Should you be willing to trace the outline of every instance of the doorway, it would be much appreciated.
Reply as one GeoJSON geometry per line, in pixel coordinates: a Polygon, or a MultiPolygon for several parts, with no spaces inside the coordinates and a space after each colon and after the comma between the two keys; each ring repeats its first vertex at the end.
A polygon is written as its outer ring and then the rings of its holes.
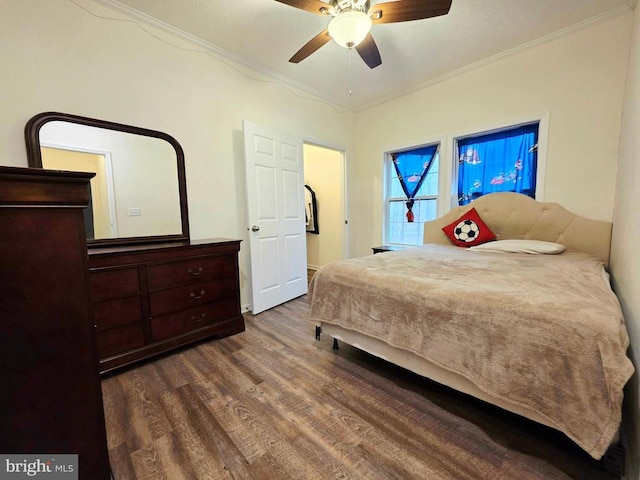
{"type": "Polygon", "coordinates": [[[41,147],[42,163],[44,169],[60,170],[95,173],[95,177],[91,179],[90,184],[91,195],[88,207],[84,209],[84,213],[86,233],[88,240],[108,238],[114,238],[118,236],[113,175],[110,152],[102,152],[82,150],[73,147],[65,148],[58,146],[51,146],[43,142],[41,147]]]}
{"type": "Polygon", "coordinates": [[[343,151],[317,144],[305,143],[303,149],[305,184],[312,190],[315,195],[317,207],[317,233],[307,232],[307,263],[309,280],[318,268],[329,263],[348,257],[347,244],[346,166],[345,155],[343,151]]]}

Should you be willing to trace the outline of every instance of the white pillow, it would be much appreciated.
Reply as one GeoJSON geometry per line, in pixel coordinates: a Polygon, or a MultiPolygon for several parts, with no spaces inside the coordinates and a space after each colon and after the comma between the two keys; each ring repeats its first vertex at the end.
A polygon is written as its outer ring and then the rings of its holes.
{"type": "Polygon", "coordinates": [[[509,240],[501,240],[489,242],[469,248],[468,250],[483,251],[505,252],[512,253],[543,254],[558,254],[564,251],[566,247],[561,244],[551,242],[534,240],[524,240],[513,239],[509,240]]]}

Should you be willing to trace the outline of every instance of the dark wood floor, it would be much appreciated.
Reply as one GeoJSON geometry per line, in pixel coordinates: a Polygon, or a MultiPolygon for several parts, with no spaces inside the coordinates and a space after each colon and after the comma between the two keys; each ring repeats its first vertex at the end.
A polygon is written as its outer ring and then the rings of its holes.
{"type": "Polygon", "coordinates": [[[314,341],[314,325],[308,319],[308,301],[303,297],[256,316],[246,315],[247,331],[239,335],[205,343],[104,379],[103,391],[111,464],[115,480],[144,479],[245,479],[268,480],[291,479],[510,479],[612,479],[617,478],[598,469],[588,456],[563,435],[436,384],[343,344],[338,352],[331,350],[331,338],[314,341]]]}

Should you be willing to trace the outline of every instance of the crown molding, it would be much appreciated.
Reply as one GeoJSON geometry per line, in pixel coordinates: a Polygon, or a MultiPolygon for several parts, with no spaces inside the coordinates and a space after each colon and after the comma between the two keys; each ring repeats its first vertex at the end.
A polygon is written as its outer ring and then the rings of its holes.
{"type": "Polygon", "coordinates": [[[629,6],[623,5],[617,8],[562,29],[545,36],[530,41],[513,48],[444,74],[414,85],[393,94],[382,97],[376,102],[356,110],[356,113],[418,91],[428,87],[448,80],[505,58],[565,36],[591,26],[608,20],[624,13],[628,13],[630,8],[633,9],[631,3],[636,4],[638,0],[628,0],[629,6]]]}
{"type": "MultiPolygon", "coordinates": [[[[295,80],[279,74],[259,64],[221,48],[140,11],[134,9],[115,0],[93,0],[118,11],[133,19],[152,26],[188,41],[203,49],[202,53],[206,53],[237,71],[235,64],[267,77],[290,91],[289,87],[313,96],[312,98],[292,93],[300,98],[326,103],[340,113],[352,112],[353,110],[342,104],[336,99],[295,80]]],[[[265,81],[240,72],[247,78],[257,81],[265,81]]],[[[173,45],[176,49],[182,49],[178,45],[173,45]]],[[[95,15],[99,18],[105,17],[95,15]]],[[[165,43],[171,44],[163,39],[165,43]]]]}
{"type": "MultiPolygon", "coordinates": [[[[634,9],[637,4],[637,0],[626,0],[626,4],[612,10],[505,51],[484,59],[385,96],[378,97],[376,101],[362,107],[354,107],[343,103],[333,97],[283,75],[277,73],[257,63],[223,49],[140,11],[134,9],[115,0],[93,0],[122,13],[128,17],[174,35],[198,46],[206,53],[252,80],[264,82],[265,80],[253,77],[241,71],[238,67],[242,67],[265,77],[278,84],[300,98],[327,104],[340,113],[357,113],[445,81],[494,62],[588,27],[607,20],[634,9]],[[290,89],[304,92],[312,97],[300,95],[290,89]]],[[[170,41],[162,40],[170,45],[170,41]]],[[[178,50],[182,47],[174,45],[178,50]]]]}

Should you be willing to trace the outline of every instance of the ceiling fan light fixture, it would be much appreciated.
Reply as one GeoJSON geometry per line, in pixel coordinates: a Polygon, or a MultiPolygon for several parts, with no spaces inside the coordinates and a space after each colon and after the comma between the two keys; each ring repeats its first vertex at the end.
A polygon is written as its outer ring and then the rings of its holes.
{"type": "Polygon", "coordinates": [[[328,26],[329,35],[341,46],[345,48],[351,48],[356,46],[363,41],[371,29],[372,25],[372,20],[367,14],[361,11],[349,10],[340,13],[332,19],[328,26]]]}

